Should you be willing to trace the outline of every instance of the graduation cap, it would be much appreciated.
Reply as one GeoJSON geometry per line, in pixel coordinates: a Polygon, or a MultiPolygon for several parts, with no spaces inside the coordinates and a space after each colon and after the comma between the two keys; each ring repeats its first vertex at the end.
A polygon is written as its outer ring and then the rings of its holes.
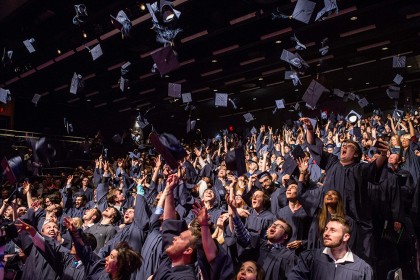
{"type": "Polygon", "coordinates": [[[73,125],[70,123],[68,121],[65,117],[64,119],[64,127],[66,128],[67,134],[69,134],[73,132],[73,125]]]}
{"type": "Polygon", "coordinates": [[[88,17],[86,6],[85,4],[76,4],[78,5],[74,5],[75,10],[76,14],[74,18],[73,19],[73,24],[78,25],[82,24],[83,23],[87,20],[87,15],[88,17]]]}
{"type": "Polygon", "coordinates": [[[294,71],[285,71],[285,78],[286,80],[291,79],[295,87],[296,86],[299,84],[301,84],[300,80],[298,76],[298,73],[294,71]]]}
{"type": "Polygon", "coordinates": [[[338,13],[338,7],[336,1],[337,0],[324,0],[324,6],[317,14],[315,21],[322,20],[324,14],[328,13],[328,15],[332,13],[335,10],[336,13],[338,13]]]}
{"type": "Polygon", "coordinates": [[[348,95],[348,99],[352,100],[353,102],[355,100],[356,96],[353,92],[349,92],[348,95]]]}
{"type": "Polygon", "coordinates": [[[321,119],[324,120],[328,119],[327,111],[321,111],[321,119]]]}
{"type": "Polygon", "coordinates": [[[35,52],[35,39],[33,38],[29,38],[31,39],[24,40],[23,43],[28,51],[30,52],[28,53],[32,53],[35,52]]]}
{"type": "Polygon", "coordinates": [[[400,87],[392,86],[393,85],[389,86],[387,90],[386,91],[387,94],[389,98],[393,100],[397,100],[399,99],[400,91],[400,87]]]}
{"type": "Polygon", "coordinates": [[[40,100],[41,96],[40,94],[34,94],[33,98],[32,99],[32,103],[36,104],[35,105],[36,107],[39,100],[40,100]]]}
{"type": "Polygon", "coordinates": [[[245,122],[249,123],[250,122],[256,119],[254,117],[251,113],[247,113],[243,115],[243,116],[245,120],[245,122]]]}
{"type": "Polygon", "coordinates": [[[178,161],[183,159],[187,153],[177,139],[172,134],[164,133],[159,135],[153,131],[150,135],[150,140],[156,151],[160,153],[161,155],[172,169],[178,168],[178,161]]]}
{"type": "Polygon", "coordinates": [[[365,97],[362,97],[364,98],[358,100],[358,103],[361,108],[364,108],[369,105],[369,103],[365,97]]]}
{"type": "Polygon", "coordinates": [[[299,102],[296,102],[296,103],[293,107],[294,110],[297,111],[299,110],[300,106],[299,102]]]}
{"type": "Polygon", "coordinates": [[[276,106],[273,112],[274,115],[275,113],[277,110],[277,109],[281,109],[285,108],[284,99],[279,99],[281,100],[275,100],[276,106]]]}
{"type": "Polygon", "coordinates": [[[295,160],[292,156],[287,156],[289,157],[286,157],[282,166],[282,170],[284,173],[285,174],[292,175],[295,173],[296,173],[297,168],[297,164],[295,160]]]}
{"type": "Polygon", "coordinates": [[[316,3],[306,0],[298,0],[295,7],[293,12],[290,16],[280,13],[273,13],[273,18],[294,19],[302,22],[307,24],[309,21],[311,17],[315,7],[316,3]]]}
{"type": "Polygon", "coordinates": [[[93,61],[94,61],[103,55],[103,52],[101,47],[100,44],[97,44],[96,46],[91,49],[90,49],[87,47],[86,47],[89,51],[92,57],[93,61]]]}
{"type": "Polygon", "coordinates": [[[252,129],[250,131],[251,134],[257,134],[257,129],[254,127],[252,127],[252,129]]]}
{"type": "Polygon", "coordinates": [[[141,156],[141,155],[142,154],[138,153],[129,152],[129,155],[128,155],[130,159],[135,159],[139,160],[141,156]]]}
{"type": "Polygon", "coordinates": [[[73,75],[70,87],[70,91],[69,92],[73,94],[77,94],[78,89],[83,88],[84,86],[83,82],[82,77],[81,75],[74,72],[74,75],[73,75]]]}
{"type": "Polygon", "coordinates": [[[4,157],[1,163],[2,168],[3,170],[3,174],[8,180],[10,184],[15,184],[17,180],[21,174],[22,170],[22,160],[20,156],[18,156],[9,160],[8,161],[6,157],[4,157]]]}
{"type": "Polygon", "coordinates": [[[296,44],[295,49],[298,50],[306,50],[306,46],[300,42],[296,36],[296,34],[294,34],[292,38],[291,36],[291,40],[295,42],[296,44]]]}
{"type": "Polygon", "coordinates": [[[339,97],[343,98],[345,94],[345,92],[339,89],[334,88],[333,90],[333,94],[339,97]]]}
{"type": "MultiPolygon", "coordinates": [[[[320,47],[319,51],[321,55],[326,55],[328,53],[329,49],[328,42],[328,38],[324,38],[321,42],[321,49],[320,47]]],[[[326,0],[328,1],[330,0],[326,0]]]]}
{"type": "Polygon", "coordinates": [[[5,105],[6,103],[11,101],[11,95],[10,90],[6,89],[0,88],[0,102],[4,103],[5,105]]]}
{"type": "Polygon", "coordinates": [[[309,66],[309,64],[302,59],[299,54],[296,53],[294,54],[284,49],[283,50],[280,58],[284,61],[297,68],[300,69],[303,67],[308,68],[309,66]]]}
{"type": "Polygon", "coordinates": [[[312,80],[312,81],[306,91],[302,98],[302,100],[306,102],[310,107],[315,108],[317,103],[323,92],[330,92],[326,88],[315,80],[312,80]]]}
{"type": "Polygon", "coordinates": [[[168,96],[175,98],[181,98],[181,84],[172,83],[168,83],[168,96]]]}
{"type": "Polygon", "coordinates": [[[406,56],[393,56],[393,68],[404,68],[406,64],[406,56]]]}
{"type": "Polygon", "coordinates": [[[345,120],[350,123],[356,123],[361,117],[362,116],[353,110],[351,110],[349,114],[345,117],[345,120]]]}
{"type": "Polygon", "coordinates": [[[110,17],[112,18],[112,22],[118,30],[119,28],[122,34],[122,38],[131,36],[130,35],[130,33],[132,26],[132,24],[125,12],[122,10],[120,10],[117,15],[117,17],[113,17],[111,14],[110,17]]]}
{"type": "Polygon", "coordinates": [[[228,94],[226,93],[215,93],[215,106],[226,107],[227,107],[228,98],[228,94]]]}
{"type": "Polygon", "coordinates": [[[47,163],[49,165],[51,160],[55,157],[56,153],[56,151],[52,145],[48,143],[45,137],[43,137],[36,141],[35,144],[34,152],[39,161],[47,163]]]}
{"type": "Polygon", "coordinates": [[[182,93],[181,95],[183,104],[184,103],[188,103],[192,102],[192,98],[191,93],[187,92],[189,93],[182,93]]]}
{"type": "Polygon", "coordinates": [[[301,146],[300,145],[296,145],[294,149],[293,149],[291,153],[293,157],[296,161],[296,159],[301,159],[305,157],[306,156],[301,146]]]}
{"type": "Polygon", "coordinates": [[[393,82],[399,85],[401,84],[403,80],[403,76],[402,76],[399,74],[398,74],[394,77],[393,82]]]}
{"type": "Polygon", "coordinates": [[[124,63],[121,67],[121,75],[124,76],[128,74],[130,69],[131,63],[132,62],[127,61],[129,62],[124,63]]]}
{"type": "Polygon", "coordinates": [[[123,93],[127,87],[128,89],[128,84],[129,80],[121,76],[118,81],[119,85],[119,88],[123,93]]]}
{"type": "Polygon", "coordinates": [[[162,21],[165,23],[171,22],[172,20],[177,19],[180,17],[181,13],[180,11],[174,9],[172,3],[172,2],[161,0],[160,3],[159,7],[160,13],[162,17],[162,21]]]}
{"type": "Polygon", "coordinates": [[[196,120],[194,120],[188,119],[187,122],[187,133],[189,133],[189,132],[194,130],[196,125],[196,120]]]}
{"type": "Polygon", "coordinates": [[[11,64],[12,62],[13,51],[12,50],[8,50],[5,48],[4,47],[2,58],[2,62],[4,67],[6,67],[6,66],[11,64]]]}
{"type": "Polygon", "coordinates": [[[155,64],[161,75],[164,75],[178,68],[179,64],[176,52],[174,51],[170,45],[167,46],[156,51],[151,54],[155,64]]]}
{"type": "Polygon", "coordinates": [[[404,111],[397,109],[396,108],[393,112],[393,118],[396,119],[402,119],[404,115],[404,111]]]}

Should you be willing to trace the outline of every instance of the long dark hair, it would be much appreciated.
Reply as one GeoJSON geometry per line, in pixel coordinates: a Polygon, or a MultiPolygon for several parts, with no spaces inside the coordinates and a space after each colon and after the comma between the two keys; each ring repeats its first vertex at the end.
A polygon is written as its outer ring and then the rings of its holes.
{"type": "MultiPolygon", "coordinates": [[[[323,202],[321,212],[320,212],[318,221],[319,233],[322,234],[328,221],[328,210],[327,206],[323,200],[323,202]]],[[[340,217],[344,219],[345,219],[346,216],[344,207],[344,203],[341,195],[339,191],[334,190],[332,190],[336,192],[337,196],[337,203],[335,206],[335,212],[334,216],[336,217],[340,217]]],[[[326,193],[324,196],[324,201],[325,199],[326,193]]]]}
{"type": "MultiPolygon", "coordinates": [[[[247,262],[251,262],[252,263],[256,266],[257,270],[257,275],[256,279],[259,280],[264,280],[265,278],[265,272],[262,266],[257,263],[256,262],[251,260],[246,260],[248,261],[244,261],[241,266],[242,268],[243,263],[247,262]]],[[[233,279],[234,280],[236,280],[238,273],[240,273],[240,268],[235,275],[233,279]]]]}
{"type": "Polygon", "coordinates": [[[138,269],[139,269],[142,263],[142,258],[139,253],[131,249],[127,242],[124,241],[119,243],[114,249],[118,252],[117,257],[117,272],[118,270],[117,276],[115,280],[129,279],[131,274],[138,269]]]}

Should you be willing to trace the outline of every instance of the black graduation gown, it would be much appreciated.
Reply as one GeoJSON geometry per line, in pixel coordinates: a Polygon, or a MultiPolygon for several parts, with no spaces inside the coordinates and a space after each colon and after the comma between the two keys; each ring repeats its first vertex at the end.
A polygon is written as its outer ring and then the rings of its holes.
{"type": "Polygon", "coordinates": [[[274,222],[275,218],[274,214],[272,213],[268,210],[264,210],[258,213],[253,209],[251,207],[250,211],[250,215],[246,218],[245,226],[249,231],[251,235],[262,237],[265,237],[266,233],[266,231],[273,222],[274,222]]]}
{"type": "Polygon", "coordinates": [[[23,270],[21,280],[56,280],[60,279],[59,275],[55,271],[42,254],[36,247],[29,236],[26,232],[21,232],[18,237],[14,241],[24,252],[27,257],[23,270]]]}
{"type": "Polygon", "coordinates": [[[323,253],[323,249],[315,249],[313,250],[308,250],[300,254],[297,264],[293,268],[287,276],[287,280],[369,280],[373,279],[373,272],[371,267],[365,262],[353,253],[354,262],[347,262],[335,264],[333,260],[327,255],[323,253]]]}
{"type": "Polygon", "coordinates": [[[143,262],[139,272],[137,274],[137,280],[146,279],[156,271],[159,266],[161,254],[162,254],[162,233],[160,229],[162,223],[158,220],[161,215],[157,214],[152,214],[150,218],[150,227],[149,232],[141,250],[141,255],[143,258],[143,262]]]}
{"type": "Polygon", "coordinates": [[[288,205],[279,210],[277,213],[277,217],[285,220],[292,228],[292,235],[289,241],[290,242],[297,240],[302,240],[306,243],[311,220],[308,216],[303,207],[299,208],[294,214],[288,205]]]}
{"type": "Polygon", "coordinates": [[[153,280],[177,280],[181,279],[186,280],[196,280],[195,268],[193,264],[189,265],[179,266],[172,267],[172,263],[165,250],[171,245],[174,237],[178,235],[183,231],[187,229],[187,227],[184,221],[174,220],[165,220],[162,224],[162,255],[160,263],[158,269],[153,276],[153,280]]]}
{"type": "Polygon", "coordinates": [[[61,280],[80,280],[85,279],[85,273],[84,266],[82,263],[80,266],[76,265],[76,259],[74,255],[70,254],[70,250],[60,245],[54,240],[48,237],[45,237],[45,251],[43,254],[48,262],[51,264],[56,272],[60,277],[61,280]]]}

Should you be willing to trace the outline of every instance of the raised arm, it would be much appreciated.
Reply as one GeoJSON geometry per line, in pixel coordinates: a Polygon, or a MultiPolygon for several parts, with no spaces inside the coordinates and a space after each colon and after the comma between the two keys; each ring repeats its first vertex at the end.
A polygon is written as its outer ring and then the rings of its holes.
{"type": "Polygon", "coordinates": [[[167,194],[165,201],[164,213],[163,218],[165,220],[172,219],[176,219],[176,214],[174,198],[174,188],[178,185],[179,181],[179,177],[175,174],[171,174],[167,180],[165,190],[167,194]]]}

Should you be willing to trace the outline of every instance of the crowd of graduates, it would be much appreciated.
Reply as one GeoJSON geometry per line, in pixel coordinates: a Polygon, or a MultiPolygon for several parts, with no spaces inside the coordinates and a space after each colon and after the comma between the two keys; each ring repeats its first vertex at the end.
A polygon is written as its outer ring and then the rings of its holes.
{"type": "Polygon", "coordinates": [[[419,279],[420,265],[420,199],[419,188],[420,170],[419,115],[407,113],[399,118],[377,112],[371,116],[354,120],[331,118],[323,123],[306,118],[278,128],[262,125],[244,137],[227,131],[218,137],[180,144],[172,135],[162,134],[154,151],[146,149],[148,142],[129,153],[113,158],[101,155],[73,173],[53,176],[46,174],[21,180],[14,186],[4,181],[1,192],[1,213],[4,222],[14,222],[19,234],[3,246],[5,279],[220,279],[395,279],[419,279]]]}

